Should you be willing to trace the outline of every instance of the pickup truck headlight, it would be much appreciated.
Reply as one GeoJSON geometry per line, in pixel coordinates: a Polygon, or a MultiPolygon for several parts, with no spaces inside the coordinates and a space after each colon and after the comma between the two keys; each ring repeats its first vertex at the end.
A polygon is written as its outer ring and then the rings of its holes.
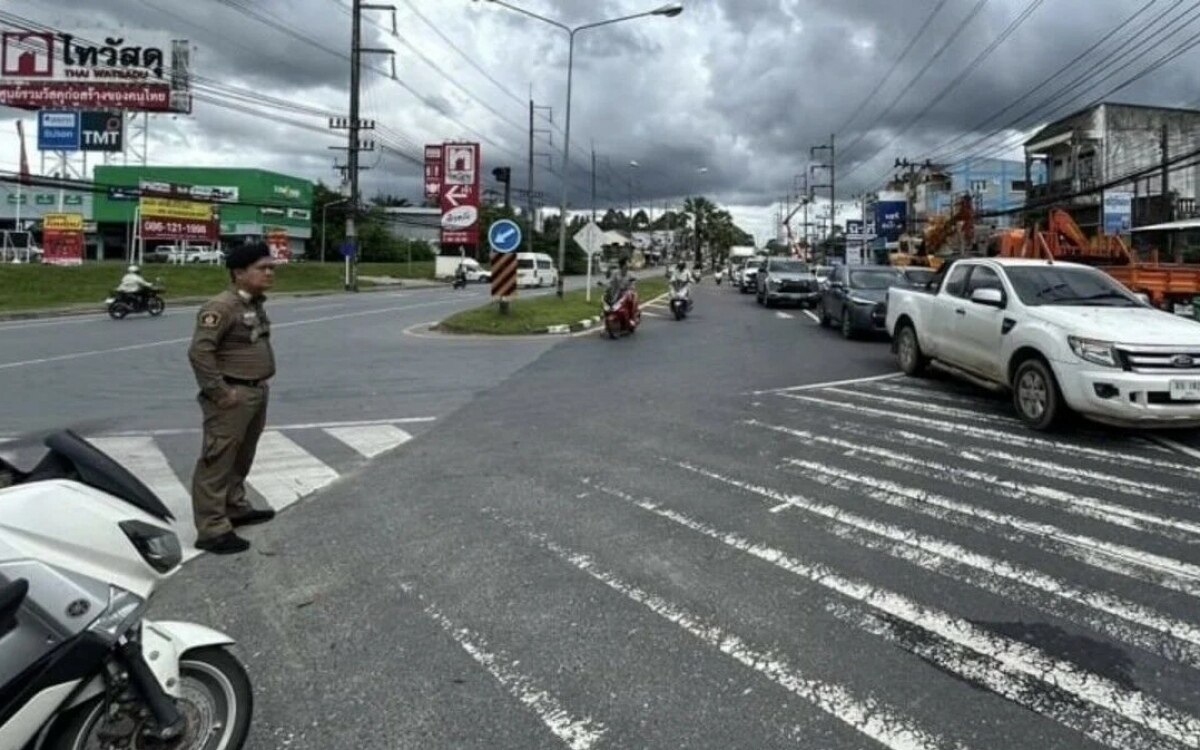
{"type": "Polygon", "coordinates": [[[1111,342],[1088,339],[1070,336],[1068,340],[1070,348],[1078,357],[1089,362],[1110,367],[1118,367],[1119,363],[1116,353],[1111,342]]]}
{"type": "Polygon", "coordinates": [[[849,301],[855,304],[862,305],[873,305],[877,304],[876,301],[859,297],[849,296],[849,301]]]}
{"type": "Polygon", "coordinates": [[[781,281],[777,279],[773,278],[768,278],[768,286],[774,289],[778,289],[781,285],[781,281]]]}

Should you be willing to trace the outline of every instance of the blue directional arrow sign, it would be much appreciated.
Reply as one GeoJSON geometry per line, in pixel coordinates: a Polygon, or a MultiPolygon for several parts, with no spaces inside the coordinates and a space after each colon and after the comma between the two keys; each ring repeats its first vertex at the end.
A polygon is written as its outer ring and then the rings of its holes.
{"type": "Polygon", "coordinates": [[[340,247],[340,251],[343,256],[347,258],[353,258],[357,253],[357,246],[355,242],[351,241],[344,241],[340,247]]]}
{"type": "Polygon", "coordinates": [[[521,247],[522,235],[520,227],[516,222],[508,219],[500,219],[491,224],[488,231],[488,239],[491,249],[495,252],[501,254],[511,253],[521,247]]]}

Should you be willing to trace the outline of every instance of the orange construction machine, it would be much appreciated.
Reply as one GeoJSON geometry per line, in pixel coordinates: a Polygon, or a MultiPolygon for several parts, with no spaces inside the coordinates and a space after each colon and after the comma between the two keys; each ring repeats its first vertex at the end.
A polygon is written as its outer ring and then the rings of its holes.
{"type": "Polygon", "coordinates": [[[932,217],[928,222],[920,242],[909,236],[901,237],[900,252],[892,253],[889,257],[890,264],[894,266],[925,266],[938,270],[945,261],[941,253],[954,236],[961,238],[959,252],[971,246],[974,240],[975,220],[975,209],[971,196],[965,194],[956,201],[954,209],[949,215],[932,217]]]}
{"type": "Polygon", "coordinates": [[[1028,258],[1041,258],[1082,263],[1098,267],[1135,292],[1146,294],[1155,306],[1161,307],[1174,302],[1189,304],[1200,294],[1200,265],[1158,263],[1156,250],[1149,262],[1140,261],[1119,236],[1101,234],[1092,238],[1087,237],[1068,213],[1060,209],[1051,209],[1045,230],[1035,225],[1033,233],[1018,229],[997,232],[990,238],[988,254],[992,256],[1028,258]]]}

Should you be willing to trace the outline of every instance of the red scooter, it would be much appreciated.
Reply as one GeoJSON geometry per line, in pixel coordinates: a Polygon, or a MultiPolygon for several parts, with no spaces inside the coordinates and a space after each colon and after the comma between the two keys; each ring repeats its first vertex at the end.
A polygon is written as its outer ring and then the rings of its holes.
{"type": "Polygon", "coordinates": [[[641,316],[636,288],[636,284],[631,283],[629,287],[615,303],[606,297],[603,306],[605,329],[610,338],[615,339],[624,334],[633,334],[640,322],[641,316]]]}

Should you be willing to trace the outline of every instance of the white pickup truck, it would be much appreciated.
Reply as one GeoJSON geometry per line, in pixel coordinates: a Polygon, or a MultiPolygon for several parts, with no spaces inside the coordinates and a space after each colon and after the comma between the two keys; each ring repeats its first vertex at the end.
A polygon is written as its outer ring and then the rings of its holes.
{"type": "Polygon", "coordinates": [[[1049,429],[1068,409],[1100,422],[1126,426],[1200,426],[1200,323],[1151,308],[1102,271],[1082,265],[1038,260],[982,258],[960,260],[938,277],[936,292],[896,287],[889,290],[886,323],[900,367],[907,375],[918,376],[931,361],[958,375],[1011,390],[1016,411],[1024,422],[1035,429],[1049,429]]]}

